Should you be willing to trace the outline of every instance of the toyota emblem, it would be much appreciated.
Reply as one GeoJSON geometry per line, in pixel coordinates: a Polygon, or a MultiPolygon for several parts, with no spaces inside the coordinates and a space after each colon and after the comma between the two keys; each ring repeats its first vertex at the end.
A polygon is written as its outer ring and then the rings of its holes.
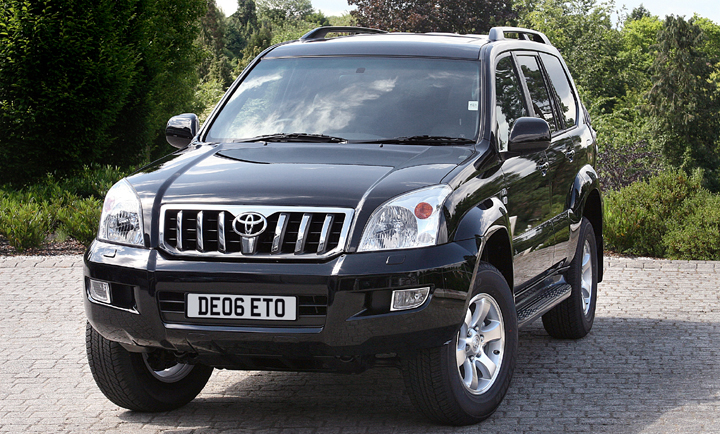
{"type": "Polygon", "coordinates": [[[263,233],[267,227],[267,219],[262,215],[255,212],[246,212],[237,216],[233,221],[232,225],[233,231],[242,237],[249,238],[255,237],[263,233]]]}

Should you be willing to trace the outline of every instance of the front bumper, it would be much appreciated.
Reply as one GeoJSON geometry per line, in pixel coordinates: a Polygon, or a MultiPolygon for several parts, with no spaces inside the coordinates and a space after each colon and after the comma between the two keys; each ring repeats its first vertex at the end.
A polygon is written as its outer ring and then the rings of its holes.
{"type": "Polygon", "coordinates": [[[85,256],[85,309],[91,325],[107,339],[122,343],[128,348],[151,347],[192,354],[204,363],[226,367],[248,366],[248,357],[351,357],[402,352],[442,345],[452,338],[463,318],[468,290],[471,284],[477,250],[475,242],[471,240],[427,248],[402,251],[345,254],[323,263],[183,260],[167,256],[158,250],[133,248],[95,241],[85,256]],[[187,319],[184,313],[184,299],[188,293],[296,296],[300,304],[297,321],[227,320],[187,319]],[[431,295],[422,306],[408,311],[389,312],[390,296],[394,289],[430,287],[431,295]],[[98,303],[88,298],[89,279],[109,282],[112,289],[114,307],[98,303]]]}

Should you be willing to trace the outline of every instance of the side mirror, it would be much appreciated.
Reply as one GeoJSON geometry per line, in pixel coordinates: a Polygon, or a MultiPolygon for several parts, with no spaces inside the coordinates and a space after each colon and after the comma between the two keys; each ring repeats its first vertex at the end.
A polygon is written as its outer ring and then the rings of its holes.
{"type": "Polygon", "coordinates": [[[543,119],[531,117],[522,117],[516,121],[509,135],[508,142],[508,152],[520,155],[545,150],[550,146],[551,134],[548,123],[543,119]]]}
{"type": "Polygon", "coordinates": [[[196,115],[192,113],[187,113],[175,116],[174,116],[169,120],[166,126],[166,140],[173,146],[180,149],[185,148],[192,140],[196,135],[199,129],[199,121],[196,115]]]}

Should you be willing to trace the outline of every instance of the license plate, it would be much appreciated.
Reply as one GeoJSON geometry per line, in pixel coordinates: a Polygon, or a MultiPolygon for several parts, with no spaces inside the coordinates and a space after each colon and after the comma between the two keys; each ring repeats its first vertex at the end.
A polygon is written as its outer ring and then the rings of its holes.
{"type": "Polygon", "coordinates": [[[224,294],[188,294],[187,298],[186,317],[191,318],[242,319],[265,320],[296,320],[296,297],[262,296],[230,295],[224,294]]]}

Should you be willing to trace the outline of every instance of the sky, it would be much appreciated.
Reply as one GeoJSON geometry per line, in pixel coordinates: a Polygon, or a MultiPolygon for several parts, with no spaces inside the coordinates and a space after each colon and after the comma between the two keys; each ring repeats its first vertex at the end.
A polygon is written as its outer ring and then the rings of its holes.
{"type": "MultiPolygon", "coordinates": [[[[683,15],[687,18],[691,18],[695,12],[706,18],[713,20],[716,24],[720,24],[720,2],[717,0],[687,0],[683,1],[673,0],[616,0],[616,6],[625,6],[628,13],[638,6],[642,3],[653,15],[657,15],[662,18],[670,14],[679,15],[683,15]]],[[[312,0],[313,7],[320,10],[327,16],[340,15],[352,9],[345,0],[312,0]]],[[[216,0],[216,2],[226,15],[232,14],[237,9],[237,0],[216,0]]]]}

